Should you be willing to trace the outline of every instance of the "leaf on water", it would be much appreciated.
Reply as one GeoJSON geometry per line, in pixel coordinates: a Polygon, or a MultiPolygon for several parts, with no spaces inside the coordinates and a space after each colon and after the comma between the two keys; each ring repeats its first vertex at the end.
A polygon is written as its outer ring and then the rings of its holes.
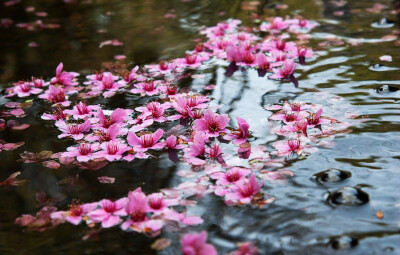
{"type": "Polygon", "coordinates": [[[48,151],[44,150],[45,151],[42,151],[39,153],[37,155],[38,158],[43,159],[50,158],[53,153],[52,151],[48,151]]]}
{"type": "Polygon", "coordinates": [[[21,117],[25,115],[25,112],[21,109],[13,109],[15,110],[11,110],[10,113],[11,114],[16,117],[21,117]]]}
{"type": "Polygon", "coordinates": [[[30,125],[28,124],[22,124],[20,125],[16,125],[11,127],[11,130],[17,131],[24,130],[30,127],[30,125]]]}
{"type": "Polygon", "coordinates": [[[376,217],[379,219],[383,219],[384,215],[384,213],[380,210],[376,213],[376,217]]]}
{"type": "Polygon", "coordinates": [[[102,176],[97,178],[100,183],[109,184],[111,184],[115,182],[115,178],[114,177],[102,176]]]}
{"type": "Polygon", "coordinates": [[[171,244],[171,240],[166,238],[160,238],[158,239],[154,242],[151,244],[151,248],[158,251],[166,248],[170,246],[171,244]]]}
{"type": "Polygon", "coordinates": [[[48,167],[46,168],[57,169],[61,166],[60,165],[58,162],[51,160],[47,161],[42,162],[43,166],[48,167]]]}
{"type": "Polygon", "coordinates": [[[33,101],[28,101],[30,102],[27,101],[25,102],[20,104],[20,107],[23,108],[28,108],[32,107],[33,103],[33,101]]]}
{"type": "Polygon", "coordinates": [[[5,107],[10,108],[19,108],[20,107],[20,103],[16,102],[7,102],[5,105],[5,107]]]}
{"type": "Polygon", "coordinates": [[[21,146],[25,144],[24,142],[19,142],[17,143],[7,143],[2,145],[2,149],[7,150],[7,151],[10,150],[14,150],[21,146]]]}

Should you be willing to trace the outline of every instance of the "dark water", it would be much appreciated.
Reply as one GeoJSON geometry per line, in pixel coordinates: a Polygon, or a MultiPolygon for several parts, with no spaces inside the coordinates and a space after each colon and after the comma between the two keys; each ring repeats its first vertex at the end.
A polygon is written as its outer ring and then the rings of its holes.
{"type": "MultiPolygon", "coordinates": [[[[100,69],[103,62],[111,61],[115,54],[126,54],[129,64],[140,65],[181,56],[194,45],[193,39],[199,38],[198,26],[211,26],[230,17],[241,19],[246,24],[250,24],[253,13],[271,16],[301,13],[304,17],[320,22],[321,26],[313,30],[312,47],[320,55],[297,71],[300,87],[260,78],[254,70],[239,72],[229,78],[224,77],[225,68],[217,63],[207,66],[202,72],[207,75],[202,82],[217,85],[211,96],[222,106],[221,113],[229,113],[229,117],[245,116],[255,137],[255,143],[270,147],[278,136],[270,134],[267,119],[271,113],[263,109],[264,105],[293,100],[323,104],[328,115],[334,116],[347,111],[360,113],[366,120],[351,127],[353,132],[335,137],[336,146],[330,149],[321,149],[305,159],[287,163],[283,168],[292,170],[295,174],[287,183],[266,182],[268,194],[277,198],[274,203],[261,209],[246,207],[229,207],[216,197],[210,196],[201,199],[200,206],[190,209],[204,218],[205,224],[193,230],[207,229],[210,240],[222,255],[235,248],[237,242],[252,241],[262,250],[262,254],[400,254],[400,248],[400,142],[400,97],[400,71],[389,67],[399,67],[400,51],[393,41],[384,42],[381,38],[400,28],[397,24],[390,28],[371,27],[372,23],[385,17],[397,22],[395,15],[389,13],[392,1],[380,1],[390,8],[377,13],[366,12],[376,1],[349,1],[341,8],[328,1],[283,1],[290,7],[285,10],[276,10],[272,1],[262,1],[254,11],[244,10],[246,1],[193,1],[188,2],[174,1],[83,1],[74,5],[67,5],[58,0],[41,3],[27,1],[13,6],[0,8],[0,18],[10,17],[16,22],[28,22],[35,18],[23,10],[28,6],[35,6],[37,11],[46,11],[50,14],[45,20],[57,22],[62,27],[52,30],[27,31],[17,28],[0,28],[0,81],[3,87],[14,81],[35,76],[52,77],[57,63],[63,60],[65,68],[85,74],[100,69]],[[344,44],[326,48],[318,45],[327,36],[336,36],[344,40],[344,44]],[[99,42],[116,38],[124,43],[123,47],[106,46],[99,48],[99,42]],[[378,61],[381,55],[392,55],[393,62],[378,61]],[[163,18],[166,13],[176,13],[175,19],[163,18]],[[36,41],[40,45],[34,48],[28,47],[28,42],[36,41]],[[384,214],[383,220],[375,216],[380,209],[384,214]],[[342,101],[328,99],[336,96],[343,97],[342,101]],[[335,11],[343,11],[343,16],[334,16],[335,11]],[[354,46],[350,43],[359,40],[362,44],[354,46]],[[99,28],[108,32],[98,34],[99,28]],[[313,175],[329,170],[317,177],[313,175]]],[[[139,234],[126,233],[117,228],[102,230],[97,239],[81,240],[88,227],[65,224],[41,233],[25,231],[14,223],[15,218],[25,213],[36,213],[35,192],[44,191],[49,197],[61,200],[58,205],[64,209],[74,197],[87,202],[108,198],[119,198],[140,185],[146,193],[177,185],[181,179],[174,174],[180,166],[175,166],[165,155],[157,159],[137,161],[133,164],[113,163],[97,171],[91,171],[62,167],[56,171],[37,164],[25,164],[16,161],[24,150],[38,152],[43,150],[62,151],[72,142],[57,139],[58,130],[39,118],[45,110],[38,101],[28,111],[29,115],[22,120],[32,126],[24,132],[1,132],[0,137],[10,142],[25,141],[25,146],[13,151],[1,151],[0,181],[19,170],[30,183],[14,188],[0,187],[0,254],[158,254],[149,247],[154,240],[139,234]],[[97,181],[98,176],[112,176],[116,178],[115,184],[102,184],[97,181]],[[73,184],[63,184],[62,179],[78,177],[73,184]]],[[[135,104],[130,97],[116,97],[105,103],[107,107],[127,107],[135,104]]],[[[179,254],[179,242],[176,233],[166,233],[161,235],[173,239],[173,245],[159,254],[179,254]]],[[[198,83],[185,80],[184,86],[198,87],[198,83]]]]}

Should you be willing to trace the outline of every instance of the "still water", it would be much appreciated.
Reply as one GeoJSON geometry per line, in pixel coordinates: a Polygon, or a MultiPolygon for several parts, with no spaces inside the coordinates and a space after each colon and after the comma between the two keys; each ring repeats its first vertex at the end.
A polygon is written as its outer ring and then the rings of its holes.
{"type": "MultiPolygon", "coordinates": [[[[400,55],[398,37],[400,28],[391,1],[378,1],[387,6],[382,9],[372,8],[377,1],[297,1],[283,1],[287,8],[277,8],[275,1],[153,1],[93,1],[87,0],[69,4],[59,1],[23,1],[12,6],[0,8],[0,18],[10,18],[16,23],[26,23],[37,19],[33,13],[25,11],[27,7],[34,6],[36,11],[49,13],[43,20],[50,23],[59,24],[60,28],[30,31],[15,27],[0,27],[0,86],[5,89],[13,82],[33,76],[49,78],[54,75],[55,68],[61,60],[67,69],[86,75],[98,70],[117,55],[125,55],[129,66],[142,65],[183,56],[185,51],[194,48],[200,26],[214,26],[217,22],[232,18],[241,19],[245,25],[250,25],[258,17],[297,15],[319,22],[320,26],[314,29],[309,45],[319,55],[295,71],[299,86],[258,77],[256,70],[239,71],[229,78],[225,76],[226,64],[214,61],[201,68],[201,79],[182,79],[180,86],[200,90],[204,84],[216,84],[215,89],[209,92],[214,101],[223,106],[218,111],[229,114],[229,118],[241,117],[249,121],[255,145],[264,145],[270,150],[279,137],[270,132],[272,126],[267,120],[271,113],[263,107],[289,100],[321,104],[328,115],[335,117],[345,112],[359,115],[358,122],[352,124],[350,133],[335,136],[335,147],[323,148],[302,159],[288,160],[278,169],[289,169],[295,173],[285,181],[265,183],[269,195],[275,197],[275,202],[259,209],[250,206],[230,207],[215,195],[201,198],[199,206],[191,208],[194,214],[201,215],[205,223],[192,230],[208,230],[208,242],[214,244],[221,255],[235,249],[235,243],[250,241],[260,248],[262,254],[400,254],[400,188],[399,184],[400,134],[399,93],[400,85],[399,65],[400,55]],[[102,42],[115,39],[124,42],[122,46],[98,46],[102,42]],[[380,61],[379,56],[392,55],[393,62],[380,61]],[[377,211],[383,211],[383,217],[377,217],[377,211]],[[383,18],[394,21],[390,26],[383,18]],[[326,38],[336,38],[339,43],[326,38]],[[31,47],[34,41],[38,47],[31,47]]],[[[59,207],[65,209],[74,197],[86,202],[120,197],[139,186],[147,193],[174,186],[182,181],[176,173],[186,166],[172,163],[164,154],[157,159],[138,160],[133,163],[114,162],[96,171],[80,169],[76,167],[62,167],[57,170],[46,168],[39,164],[27,164],[17,161],[23,151],[39,152],[44,150],[59,152],[71,145],[71,141],[57,139],[58,132],[51,123],[42,121],[40,117],[45,110],[39,99],[29,110],[29,114],[22,122],[31,124],[30,128],[22,132],[2,131],[0,138],[12,142],[26,141],[18,150],[1,152],[0,182],[14,172],[21,171],[21,178],[30,181],[18,187],[0,187],[0,254],[178,254],[180,247],[178,234],[165,232],[160,236],[172,239],[171,246],[158,252],[150,248],[155,239],[134,233],[126,233],[117,228],[104,229],[93,238],[83,241],[88,227],[65,224],[43,232],[26,232],[13,221],[22,214],[34,214],[39,210],[35,197],[36,192],[45,192],[49,198],[56,200],[59,207]],[[101,176],[111,176],[116,178],[115,184],[101,184],[96,178],[101,176]]],[[[131,107],[141,104],[128,96],[117,96],[108,100],[92,99],[91,103],[99,103],[106,108],[131,107]]]]}

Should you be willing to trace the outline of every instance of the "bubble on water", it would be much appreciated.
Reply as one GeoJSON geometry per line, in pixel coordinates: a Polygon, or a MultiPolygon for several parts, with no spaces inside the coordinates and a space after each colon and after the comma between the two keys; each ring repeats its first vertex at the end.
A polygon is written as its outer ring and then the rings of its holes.
{"type": "Polygon", "coordinates": [[[384,85],[380,86],[375,89],[376,93],[380,94],[384,94],[391,93],[395,92],[399,90],[399,88],[393,86],[387,85],[384,85]]]}
{"type": "Polygon", "coordinates": [[[343,187],[335,191],[331,192],[330,191],[328,198],[327,197],[328,202],[335,205],[354,206],[362,205],[369,202],[369,197],[368,193],[365,192],[358,188],[354,187],[343,187]]]}
{"type": "Polygon", "coordinates": [[[358,245],[358,239],[353,237],[347,236],[341,236],[337,237],[334,237],[330,239],[329,245],[334,249],[338,250],[349,249],[354,247],[358,245]]]}
{"type": "Polygon", "coordinates": [[[338,169],[333,168],[325,171],[314,174],[313,179],[320,183],[332,183],[342,181],[346,179],[351,177],[351,172],[346,171],[338,169]]]}
{"type": "Polygon", "coordinates": [[[394,26],[395,24],[395,22],[389,19],[383,18],[382,19],[373,21],[373,24],[372,22],[371,27],[376,28],[390,28],[394,26]]]}
{"type": "Polygon", "coordinates": [[[399,68],[395,67],[390,67],[380,64],[375,64],[371,66],[370,65],[369,70],[374,71],[380,72],[384,71],[388,71],[399,70],[399,68]]]}

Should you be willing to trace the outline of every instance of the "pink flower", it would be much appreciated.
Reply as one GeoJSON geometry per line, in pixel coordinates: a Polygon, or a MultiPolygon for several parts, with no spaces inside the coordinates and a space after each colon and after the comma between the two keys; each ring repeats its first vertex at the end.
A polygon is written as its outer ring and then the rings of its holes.
{"type": "Polygon", "coordinates": [[[275,51],[286,52],[296,51],[296,44],[292,42],[287,42],[284,40],[275,40],[277,39],[269,41],[264,42],[261,46],[262,51],[265,52],[275,51]]]}
{"type": "Polygon", "coordinates": [[[185,149],[185,153],[184,157],[187,158],[187,161],[192,164],[197,165],[201,165],[206,163],[206,161],[198,158],[200,156],[204,156],[205,152],[206,152],[205,143],[205,133],[201,132],[196,132],[194,135],[193,139],[193,143],[190,144],[189,148],[185,149]]]}
{"type": "Polygon", "coordinates": [[[95,91],[102,91],[106,90],[107,91],[103,94],[105,97],[109,97],[115,94],[116,91],[121,87],[125,86],[125,83],[120,81],[119,82],[115,82],[115,76],[114,76],[109,72],[105,72],[104,71],[103,76],[101,81],[94,81],[95,87],[92,89],[95,91]]]}
{"type": "Polygon", "coordinates": [[[116,108],[110,115],[111,116],[105,116],[103,110],[101,109],[98,110],[98,116],[100,124],[100,127],[104,128],[108,128],[112,125],[116,123],[123,123],[127,115],[126,111],[120,108],[116,108]]]}
{"type": "Polygon", "coordinates": [[[79,140],[83,138],[85,133],[89,132],[91,128],[91,124],[89,120],[86,120],[84,123],[80,124],[68,124],[63,121],[61,122],[56,123],[56,126],[64,133],[60,135],[59,134],[58,138],[68,137],[72,137],[75,140],[79,140]]]}
{"type": "Polygon", "coordinates": [[[122,143],[117,141],[109,141],[111,142],[106,142],[101,144],[100,146],[102,150],[102,151],[95,152],[93,156],[95,158],[100,158],[104,157],[106,159],[111,162],[116,160],[120,160],[122,158],[122,154],[131,149],[130,148],[130,147],[125,144],[122,143]]]}
{"type": "Polygon", "coordinates": [[[301,111],[297,111],[293,112],[289,111],[282,111],[284,112],[280,112],[276,113],[269,117],[272,120],[280,120],[284,122],[286,124],[297,121],[301,121],[302,120],[307,116],[307,112],[301,111]]]}
{"type": "Polygon", "coordinates": [[[308,136],[307,131],[308,125],[307,121],[303,120],[295,122],[293,122],[289,123],[283,127],[284,130],[292,132],[300,133],[307,137],[308,136]]]}
{"type": "Polygon", "coordinates": [[[224,139],[229,140],[234,140],[234,143],[237,144],[241,144],[247,141],[249,134],[249,125],[244,119],[237,117],[236,117],[239,127],[235,130],[231,132],[231,133],[224,136],[224,139]]]}
{"type": "Polygon", "coordinates": [[[186,147],[184,144],[182,144],[178,143],[177,137],[173,135],[170,136],[166,139],[165,144],[168,149],[182,149],[186,147]]]}
{"type": "Polygon", "coordinates": [[[263,31],[268,31],[272,33],[278,33],[282,30],[286,29],[289,25],[289,24],[280,17],[275,17],[272,21],[272,22],[267,24],[263,24],[260,26],[260,30],[263,31]]]}
{"type": "Polygon", "coordinates": [[[319,125],[331,123],[331,121],[329,119],[321,118],[322,110],[323,112],[322,108],[315,113],[316,114],[312,113],[308,116],[307,115],[307,120],[308,126],[313,127],[319,125]]]}
{"type": "Polygon", "coordinates": [[[82,205],[73,203],[70,207],[69,211],[60,211],[54,212],[51,214],[51,218],[54,219],[64,219],[72,224],[76,225],[80,224],[83,218],[84,215],[85,217],[87,213],[93,210],[97,207],[97,202],[93,203],[83,204],[82,205]]]}
{"type": "Polygon", "coordinates": [[[203,61],[205,61],[209,59],[208,55],[192,54],[186,54],[185,58],[181,58],[175,59],[173,63],[178,67],[182,67],[197,68],[201,66],[203,61]]]}
{"type": "Polygon", "coordinates": [[[160,61],[159,64],[145,65],[145,68],[148,69],[148,72],[153,73],[158,73],[165,74],[171,72],[171,70],[173,70],[175,66],[171,63],[167,61],[160,61]]]}
{"type": "Polygon", "coordinates": [[[203,118],[196,120],[195,120],[193,129],[197,131],[201,131],[206,133],[207,135],[211,137],[215,137],[219,136],[220,132],[229,132],[226,128],[227,124],[229,123],[229,119],[228,115],[220,115],[213,113],[211,109],[208,109],[204,114],[203,118]]]}
{"type": "Polygon", "coordinates": [[[216,172],[212,173],[210,177],[213,179],[217,179],[217,180],[216,184],[221,185],[227,185],[231,184],[236,183],[242,180],[251,172],[249,169],[237,167],[233,167],[226,172],[216,172]]]}
{"type": "Polygon", "coordinates": [[[226,50],[227,59],[232,62],[239,62],[243,60],[243,55],[241,49],[237,46],[232,46],[234,45],[227,47],[226,50]]]}
{"type": "Polygon", "coordinates": [[[135,88],[130,90],[131,93],[138,94],[145,94],[149,96],[151,96],[155,95],[159,93],[159,89],[156,85],[155,81],[145,81],[147,82],[143,82],[136,84],[135,83],[135,88]]]}
{"type": "Polygon", "coordinates": [[[67,97],[66,97],[64,88],[60,87],[56,87],[52,85],[50,85],[48,90],[43,94],[39,95],[39,98],[46,99],[52,103],[54,104],[58,104],[58,103],[64,106],[68,106],[70,105],[70,101],[67,100],[67,97]]]}
{"type": "Polygon", "coordinates": [[[181,246],[182,255],[217,255],[217,252],[214,246],[210,244],[206,243],[207,237],[207,231],[203,231],[199,233],[190,233],[186,234],[182,237],[181,242],[182,248],[181,246]]]}
{"type": "Polygon", "coordinates": [[[285,156],[289,155],[293,152],[298,154],[299,155],[303,152],[304,148],[304,146],[301,141],[302,140],[296,139],[292,139],[290,140],[278,141],[273,144],[274,147],[279,151],[275,153],[275,154],[279,156],[285,156]]]}
{"type": "Polygon", "coordinates": [[[102,199],[104,200],[99,201],[100,208],[92,211],[88,213],[89,218],[95,223],[100,222],[103,228],[108,228],[119,224],[121,220],[119,216],[126,216],[127,214],[125,208],[125,207],[128,202],[128,198],[122,198],[113,202],[107,199],[102,199]]]}
{"type": "Polygon", "coordinates": [[[43,88],[43,86],[47,86],[51,83],[47,82],[43,82],[45,81],[42,79],[37,78],[33,77],[30,79],[33,80],[29,83],[36,88],[43,88]]]}
{"type": "Polygon", "coordinates": [[[158,102],[150,102],[144,107],[137,107],[136,110],[143,113],[144,117],[152,116],[154,120],[155,121],[160,122],[164,122],[167,120],[165,116],[165,110],[169,108],[169,104],[161,104],[158,102]]]}
{"type": "Polygon", "coordinates": [[[72,115],[74,119],[80,119],[88,117],[94,114],[94,110],[97,110],[101,107],[97,105],[89,105],[88,107],[87,103],[83,102],[80,102],[74,106],[72,110],[65,110],[66,113],[72,115]]]}
{"type": "Polygon", "coordinates": [[[163,133],[164,133],[162,129],[157,129],[156,133],[145,134],[139,137],[133,132],[129,132],[127,138],[128,144],[132,146],[135,151],[140,152],[145,152],[149,149],[160,149],[164,147],[163,143],[158,143],[159,139],[162,137],[163,133]]]}
{"type": "Polygon", "coordinates": [[[64,111],[60,105],[56,105],[52,110],[52,114],[44,113],[41,117],[42,119],[47,120],[65,120],[67,116],[67,115],[64,111]]]}
{"type": "Polygon", "coordinates": [[[30,95],[31,94],[38,94],[42,92],[42,89],[37,88],[30,86],[32,85],[28,82],[24,82],[14,87],[14,93],[17,93],[18,97],[26,97],[30,95]]]}
{"type": "Polygon", "coordinates": [[[85,139],[88,141],[100,141],[102,142],[115,141],[118,135],[121,135],[126,134],[126,129],[124,130],[123,131],[117,123],[116,123],[112,125],[107,129],[102,129],[93,135],[88,135],[85,139]]]}
{"type": "Polygon", "coordinates": [[[229,201],[237,202],[241,204],[246,204],[250,203],[254,195],[256,195],[259,191],[263,184],[262,182],[258,183],[254,174],[252,174],[249,179],[245,179],[237,183],[236,184],[233,193],[229,193],[226,195],[226,199],[229,203],[229,201]]]}
{"type": "Polygon", "coordinates": [[[97,150],[99,148],[99,144],[86,144],[82,143],[77,146],[68,147],[66,152],[62,153],[63,158],[64,157],[76,157],[76,159],[80,162],[86,162],[92,159],[93,157],[93,152],[97,150]]]}
{"type": "Polygon", "coordinates": [[[207,152],[209,157],[212,158],[216,159],[219,158],[219,157],[222,153],[222,149],[220,147],[218,143],[214,143],[213,145],[214,146],[210,148],[206,148],[206,152],[207,152]]]}
{"type": "Polygon", "coordinates": [[[63,63],[62,62],[57,66],[56,71],[56,77],[53,77],[51,80],[51,84],[53,85],[58,84],[66,86],[74,86],[78,84],[78,82],[76,82],[75,77],[79,76],[79,73],[73,72],[68,72],[62,71],[63,67],[63,63]]]}
{"type": "Polygon", "coordinates": [[[282,69],[273,69],[274,74],[269,76],[268,78],[275,79],[280,79],[291,78],[297,65],[296,65],[292,59],[289,59],[284,62],[284,65],[282,69]]]}
{"type": "Polygon", "coordinates": [[[145,194],[142,192],[140,187],[128,194],[129,200],[125,208],[127,214],[129,215],[130,219],[124,222],[120,227],[124,230],[131,229],[137,232],[149,232],[153,231],[154,232],[158,231],[162,228],[163,224],[162,220],[154,220],[150,219],[146,216],[146,212],[148,212],[147,198],[145,194]]]}
{"type": "Polygon", "coordinates": [[[258,53],[257,55],[256,53],[256,58],[258,69],[269,70],[270,68],[270,64],[268,60],[268,59],[264,53],[258,53]]]}
{"type": "Polygon", "coordinates": [[[168,206],[176,205],[178,204],[178,200],[166,199],[164,199],[164,195],[161,193],[154,193],[147,196],[148,206],[148,211],[153,212],[161,212],[168,208],[168,206]]]}

